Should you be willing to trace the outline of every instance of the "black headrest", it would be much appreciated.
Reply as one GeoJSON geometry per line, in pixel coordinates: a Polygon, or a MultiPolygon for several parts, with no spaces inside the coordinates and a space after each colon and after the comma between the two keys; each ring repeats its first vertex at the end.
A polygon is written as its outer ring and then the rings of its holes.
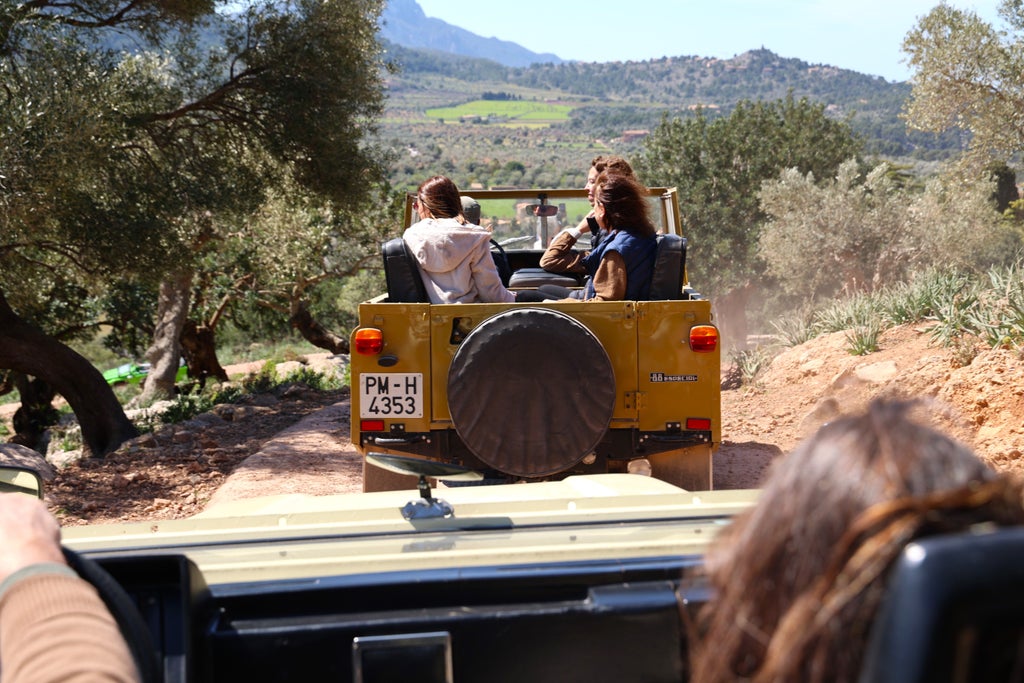
{"type": "Polygon", "coordinates": [[[652,278],[649,299],[654,300],[679,300],[684,298],[683,292],[686,252],[686,238],[672,234],[658,235],[656,255],[652,278]]]}
{"type": "Polygon", "coordinates": [[[1021,664],[1017,647],[1024,630],[1024,527],[1012,527],[991,531],[968,532],[930,537],[912,543],[903,551],[888,580],[885,597],[874,622],[859,681],[872,683],[968,680],[1010,680],[1004,670],[1021,664]],[[966,678],[953,678],[956,671],[966,678]]]}
{"type": "Polygon", "coordinates": [[[385,242],[382,247],[382,251],[388,295],[388,301],[394,303],[429,303],[429,298],[415,258],[402,238],[398,237],[385,242]]]}

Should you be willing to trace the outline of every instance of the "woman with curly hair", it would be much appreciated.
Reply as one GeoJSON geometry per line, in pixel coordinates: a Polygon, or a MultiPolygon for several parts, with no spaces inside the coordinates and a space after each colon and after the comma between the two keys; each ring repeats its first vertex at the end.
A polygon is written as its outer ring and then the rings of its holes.
{"type": "Polygon", "coordinates": [[[717,537],[706,557],[705,568],[714,597],[702,607],[693,626],[691,682],[700,683],[735,681],[856,681],[890,569],[908,542],[928,536],[964,530],[981,523],[1006,526],[1024,523],[1021,482],[994,471],[961,444],[908,415],[916,403],[874,401],[864,414],[835,420],[773,466],[756,505],[738,518],[717,537]]]}
{"type": "Polygon", "coordinates": [[[595,180],[592,186],[593,214],[602,235],[594,249],[583,254],[572,249],[582,233],[579,229],[565,231],[556,236],[540,260],[541,267],[552,272],[587,272],[589,278],[583,290],[573,293],[564,288],[543,286],[539,289],[554,296],[606,301],[631,300],[643,300],[648,299],[657,246],[656,229],[648,211],[645,188],[634,177],[605,170],[595,180]]]}

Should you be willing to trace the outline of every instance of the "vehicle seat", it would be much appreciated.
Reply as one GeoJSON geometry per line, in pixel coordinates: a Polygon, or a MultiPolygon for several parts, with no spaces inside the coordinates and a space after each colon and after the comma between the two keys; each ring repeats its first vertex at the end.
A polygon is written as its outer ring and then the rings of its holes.
{"type": "Polygon", "coordinates": [[[949,534],[922,539],[907,546],[893,568],[881,607],[874,623],[859,680],[864,683],[1014,680],[1013,672],[1020,674],[1024,656],[1024,528],[1014,527],[985,532],[949,534]]]}
{"type": "Polygon", "coordinates": [[[396,237],[382,244],[382,251],[388,296],[388,301],[394,303],[430,303],[426,288],[421,276],[417,260],[401,237],[396,237]]]}
{"type": "Polygon", "coordinates": [[[542,268],[520,268],[513,273],[509,281],[509,288],[535,288],[547,284],[570,288],[580,287],[581,283],[577,278],[569,274],[552,273],[542,268]]]}
{"type": "Polygon", "coordinates": [[[681,300],[687,298],[683,291],[684,282],[687,239],[674,234],[664,234],[657,237],[657,248],[649,296],[649,300],[681,300]]]}

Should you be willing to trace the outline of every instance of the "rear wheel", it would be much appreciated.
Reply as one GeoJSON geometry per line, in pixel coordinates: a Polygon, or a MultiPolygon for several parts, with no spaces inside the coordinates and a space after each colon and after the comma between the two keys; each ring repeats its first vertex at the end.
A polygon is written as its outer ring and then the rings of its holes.
{"type": "Polygon", "coordinates": [[[556,474],[574,466],[596,447],[606,432],[614,410],[616,391],[612,363],[597,337],[580,322],[554,309],[516,308],[500,313],[482,322],[464,339],[450,365],[447,388],[448,404],[454,426],[464,444],[479,459],[493,470],[519,477],[534,478],[556,474]]]}

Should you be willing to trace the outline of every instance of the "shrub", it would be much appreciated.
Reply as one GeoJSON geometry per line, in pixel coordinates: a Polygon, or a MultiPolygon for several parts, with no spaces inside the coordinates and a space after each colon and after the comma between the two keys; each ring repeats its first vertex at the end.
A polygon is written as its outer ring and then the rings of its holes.
{"type": "Polygon", "coordinates": [[[787,346],[796,346],[804,343],[814,338],[820,334],[809,318],[804,316],[795,315],[784,317],[776,321],[772,321],[771,325],[776,331],[776,339],[781,343],[787,346]]]}
{"type": "Polygon", "coordinates": [[[875,319],[864,324],[858,325],[847,332],[846,337],[849,344],[850,353],[854,355],[867,355],[878,350],[878,340],[883,328],[881,324],[875,319]]]}

